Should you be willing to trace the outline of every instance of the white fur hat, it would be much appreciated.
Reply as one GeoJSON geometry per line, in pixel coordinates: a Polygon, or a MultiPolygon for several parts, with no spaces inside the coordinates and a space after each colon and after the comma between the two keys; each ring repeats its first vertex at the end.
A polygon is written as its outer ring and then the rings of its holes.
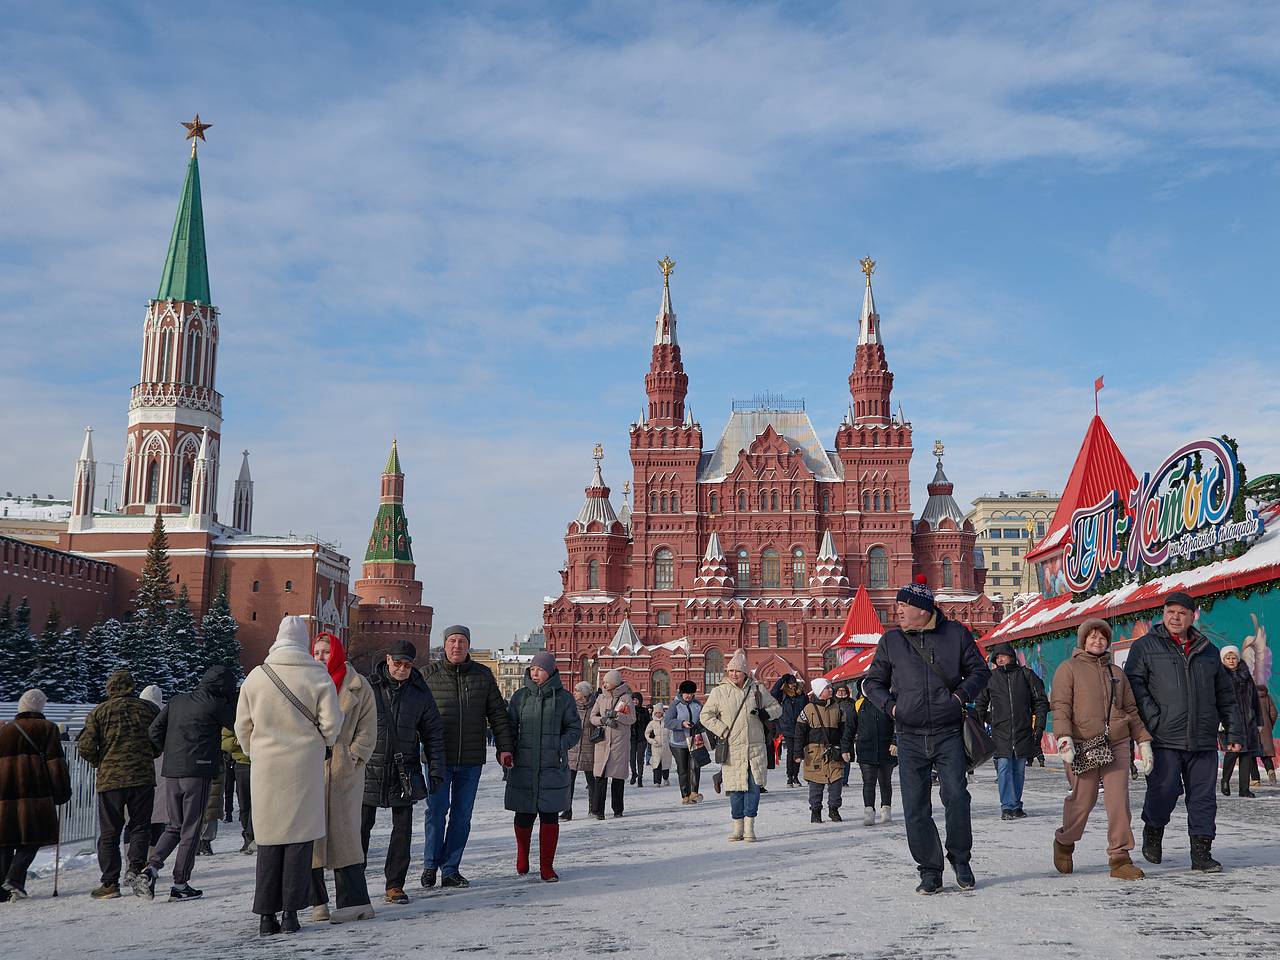
{"type": "Polygon", "coordinates": [[[1225,660],[1225,657],[1229,654],[1235,654],[1239,659],[1240,653],[1238,646],[1233,645],[1224,646],[1220,651],[1220,659],[1225,660]]]}
{"type": "Polygon", "coordinates": [[[32,688],[22,693],[18,701],[17,709],[18,713],[30,712],[35,713],[42,713],[48,701],[44,692],[40,689],[32,688]]]}

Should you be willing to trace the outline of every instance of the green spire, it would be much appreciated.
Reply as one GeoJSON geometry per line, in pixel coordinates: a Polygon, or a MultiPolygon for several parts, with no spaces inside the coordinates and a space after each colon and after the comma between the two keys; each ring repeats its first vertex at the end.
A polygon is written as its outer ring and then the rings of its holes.
{"type": "Polygon", "coordinates": [[[157,298],[163,300],[199,301],[205,305],[211,302],[210,295],[198,163],[194,148],[189,163],[157,298]]]}
{"type": "Polygon", "coordinates": [[[393,437],[393,442],[387,462],[383,472],[385,474],[389,474],[398,475],[402,473],[398,457],[397,442],[393,437]]]}
{"type": "Polygon", "coordinates": [[[388,503],[380,505],[375,521],[365,557],[365,562],[390,562],[413,563],[413,558],[411,545],[413,539],[409,536],[403,505],[399,503],[388,503]]]}

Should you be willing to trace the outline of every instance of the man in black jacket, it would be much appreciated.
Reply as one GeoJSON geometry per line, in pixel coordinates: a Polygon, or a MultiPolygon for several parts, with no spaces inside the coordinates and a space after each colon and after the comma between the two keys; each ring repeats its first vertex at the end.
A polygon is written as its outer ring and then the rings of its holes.
{"type": "Polygon", "coordinates": [[[931,773],[937,768],[946,824],[946,851],[961,889],[971,890],[977,885],[971,868],[972,830],[962,729],[965,705],[977,698],[989,681],[990,671],[969,630],[960,623],[946,619],[935,606],[932,592],[922,578],[900,589],[896,597],[899,627],[885,632],[863,683],[864,695],[895,722],[903,812],[909,847],[922,879],[916,893],[933,894],[942,890],[943,846],[931,814],[931,773]]]}
{"type": "Polygon", "coordinates": [[[436,702],[422,675],[413,668],[417,650],[410,641],[401,640],[394,642],[383,663],[378,664],[370,678],[377,709],[377,742],[366,769],[362,817],[362,840],[366,861],[371,831],[380,807],[392,809],[392,828],[384,869],[386,883],[385,902],[395,904],[409,903],[403,888],[409,866],[413,805],[437,790],[443,781],[445,768],[444,727],[436,702]],[[427,779],[423,776],[422,749],[427,751],[427,779]]]}
{"type": "Polygon", "coordinates": [[[150,726],[149,737],[156,750],[163,751],[162,775],[167,821],[165,831],[158,840],[146,867],[134,882],[135,894],[152,899],[159,872],[170,853],[176,850],[169,901],[197,900],[203,892],[190,886],[189,881],[198,849],[203,816],[210,797],[212,782],[222,768],[221,733],[223,727],[234,727],[237,695],[235,671],[229,666],[211,666],[192,693],[175,695],[163,708],[150,726]]]}
{"type": "Polygon", "coordinates": [[[1216,796],[1218,729],[1224,728],[1226,751],[1240,751],[1241,725],[1230,676],[1220,662],[1218,650],[1193,625],[1196,602],[1185,592],[1174,592],[1163,604],[1162,621],[1132,644],[1124,666],[1143,722],[1153,737],[1154,766],[1148,777],[1142,816],[1144,823],[1142,855],[1151,863],[1161,863],[1163,833],[1179,796],[1185,794],[1193,871],[1220,872],[1221,864],[1212,857],[1212,842],[1216,834],[1216,796]]]}
{"type": "Polygon", "coordinates": [[[1002,810],[1002,821],[1025,818],[1022,799],[1026,768],[1039,753],[1041,736],[1045,728],[1049,705],[1043,683],[1034,672],[1019,664],[1012,644],[999,643],[988,650],[994,668],[987,686],[975,703],[976,714],[983,723],[990,723],[994,743],[998,787],[1002,810]]]}
{"type": "Polygon", "coordinates": [[[506,704],[491,670],[469,657],[471,635],[468,627],[458,624],[445,629],[443,643],[444,657],[421,671],[443,720],[445,765],[440,785],[428,796],[426,812],[423,887],[433,887],[439,870],[443,887],[468,887],[470,882],[460,874],[460,864],[469,835],[473,810],[486,752],[486,726],[492,732],[499,762],[506,768],[512,764],[514,746],[506,704]]]}
{"type": "MultiPolygon", "coordinates": [[[[809,702],[796,677],[789,673],[781,676],[775,682],[770,692],[783,709],[778,721],[778,731],[782,734],[787,754],[786,764],[787,786],[800,786],[799,774],[805,746],[796,738],[796,721],[809,702]]],[[[774,748],[770,742],[766,747],[771,753],[774,748]]]]}
{"type": "Polygon", "coordinates": [[[645,757],[648,746],[645,731],[652,717],[652,711],[644,705],[643,694],[633,691],[632,698],[635,720],[631,728],[630,758],[631,786],[643,787],[645,757]]]}

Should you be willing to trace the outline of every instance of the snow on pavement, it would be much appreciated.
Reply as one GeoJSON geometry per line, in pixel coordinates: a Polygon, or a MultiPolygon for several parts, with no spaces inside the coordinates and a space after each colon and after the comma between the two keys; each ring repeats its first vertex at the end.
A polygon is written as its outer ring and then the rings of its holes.
{"type": "MultiPolygon", "coordinates": [[[[202,901],[170,904],[164,900],[165,874],[154,903],[131,897],[96,903],[87,894],[99,882],[90,843],[76,844],[61,874],[59,899],[50,899],[52,857],[43,851],[26,901],[0,905],[5,960],[114,958],[408,957],[424,950],[435,956],[475,954],[532,958],[618,954],[687,958],[758,956],[772,958],[1099,958],[1270,957],[1280,939],[1280,788],[1264,786],[1257,801],[1220,797],[1216,855],[1227,867],[1221,876],[1191,874],[1182,815],[1167,829],[1164,865],[1146,865],[1148,880],[1128,883],[1108,878],[1102,802],[1076,852],[1076,873],[1059,877],[1051,866],[1050,846],[1066,785],[1059,765],[1028,771],[1026,820],[1001,822],[993,772],[980,771],[973,785],[976,892],[958,892],[948,870],[945,893],[928,899],[912,894],[917,878],[909,859],[895,792],[894,823],[864,828],[856,769],[845,799],[843,824],[810,825],[804,791],[786,788],[778,776],[762,802],[758,844],[728,844],[728,804],[705,784],[706,803],[680,807],[676,787],[627,789],[624,819],[588,820],[580,780],[574,820],[562,826],[557,866],[562,882],[544,885],[534,872],[524,879],[515,875],[511,815],[502,808],[503,785],[495,764],[485,769],[463,871],[474,883],[470,890],[421,890],[422,805],[418,809],[407,907],[382,905],[382,856],[390,823],[384,816],[375,834],[368,879],[378,918],[342,926],[308,922],[297,936],[259,939],[251,905],[255,860],[238,854],[238,825],[223,824],[213,858],[199,857],[192,883],[206,892],[202,901]]],[[[1134,783],[1133,810],[1140,833],[1141,783],[1134,783]]]]}

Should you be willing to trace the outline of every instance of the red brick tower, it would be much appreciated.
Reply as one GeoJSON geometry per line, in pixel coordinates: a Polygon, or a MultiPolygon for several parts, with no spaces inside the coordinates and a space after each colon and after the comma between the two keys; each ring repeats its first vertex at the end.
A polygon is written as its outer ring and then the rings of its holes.
{"type": "Polygon", "coordinates": [[[600,462],[603,458],[603,448],[597,443],[594,452],[595,466],[591,482],[585,491],[585,499],[577,517],[569,524],[565,539],[568,557],[566,590],[570,593],[597,599],[603,602],[608,598],[620,595],[628,588],[627,567],[629,539],[625,525],[614,512],[610,499],[610,488],[604,484],[600,462]]]}
{"type": "Polygon", "coordinates": [[[428,658],[433,609],[422,604],[423,586],[417,577],[403,504],[404,478],[399,461],[397,444],[394,439],[381,479],[380,501],[364,560],[361,579],[355,581],[354,590],[360,599],[353,618],[353,659],[366,668],[369,661],[396,640],[405,639],[415,643],[421,662],[428,658]]]}

